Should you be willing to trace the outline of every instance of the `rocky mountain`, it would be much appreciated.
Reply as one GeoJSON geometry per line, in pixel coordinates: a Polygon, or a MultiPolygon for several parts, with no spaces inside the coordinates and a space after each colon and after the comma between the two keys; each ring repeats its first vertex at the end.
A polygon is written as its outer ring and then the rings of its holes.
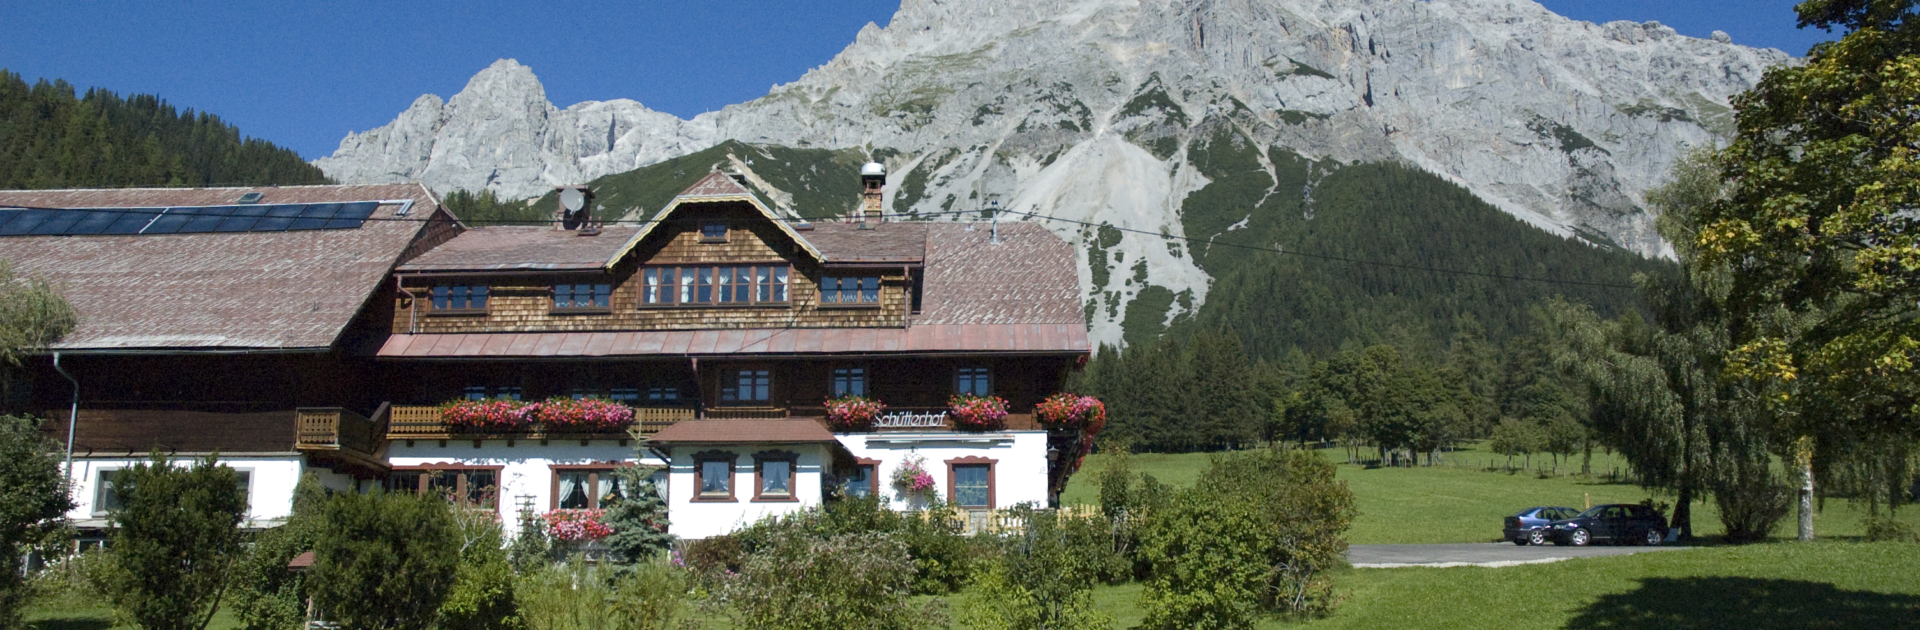
{"type": "MultiPolygon", "coordinates": [[[[1314,217],[1321,183],[1366,164],[1403,164],[1425,171],[1542,230],[1655,257],[1667,254],[1641,198],[1676,156],[1731,130],[1730,97],[1752,86],[1768,66],[1793,61],[1784,53],[1734,45],[1725,37],[1690,39],[1656,23],[1570,21],[1526,0],[906,0],[887,28],[870,25],[835,59],[761,98],[684,121],[625,99],[554,108],[530,70],[510,60],[495,63],[448,102],[425,95],[389,126],[348,136],[334,155],[315,162],[332,177],[350,183],[418,179],[439,190],[488,188],[510,198],[542,194],[554,184],[592,180],[736,141],[721,162],[747,172],[796,170],[774,150],[870,156],[889,165],[888,206],[900,214],[939,218],[978,211],[992,198],[1009,210],[1066,219],[1048,225],[1100,252],[1081,271],[1096,340],[1118,343],[1125,314],[1142,294],[1165,295],[1165,323],[1196,312],[1226,269],[1209,261],[1208,248],[1127,230],[1227,241],[1269,238],[1262,222],[1314,217]]],[[[822,197],[755,175],[756,184],[779,203],[822,197]]],[[[842,213],[854,204],[850,196],[839,206],[801,208],[808,215],[842,213]]]]}

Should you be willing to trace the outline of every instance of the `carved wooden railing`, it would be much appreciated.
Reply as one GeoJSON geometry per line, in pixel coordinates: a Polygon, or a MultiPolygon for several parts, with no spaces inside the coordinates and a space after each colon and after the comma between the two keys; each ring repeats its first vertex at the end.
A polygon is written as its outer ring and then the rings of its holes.
{"type": "Polygon", "coordinates": [[[370,418],[347,409],[336,407],[305,407],[296,409],[297,434],[295,448],[310,451],[343,450],[369,456],[379,451],[379,441],[383,439],[390,406],[383,403],[370,418]]]}
{"type": "Polygon", "coordinates": [[[390,440],[409,439],[470,439],[484,437],[505,437],[535,439],[558,437],[570,438],[585,435],[599,435],[620,437],[650,435],[678,422],[695,419],[695,409],[691,407],[634,407],[635,417],[630,431],[626,429],[586,434],[575,431],[548,432],[537,426],[523,432],[496,434],[481,434],[459,431],[447,426],[442,420],[440,406],[394,406],[392,412],[392,420],[385,437],[390,440]]]}
{"type": "Polygon", "coordinates": [[[705,410],[704,417],[708,419],[786,419],[789,415],[789,410],[785,408],[759,407],[710,407],[705,410]]]}

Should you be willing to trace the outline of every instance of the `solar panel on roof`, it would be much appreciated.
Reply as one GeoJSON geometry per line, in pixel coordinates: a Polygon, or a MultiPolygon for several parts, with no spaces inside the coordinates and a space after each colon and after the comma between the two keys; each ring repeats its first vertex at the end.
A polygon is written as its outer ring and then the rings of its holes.
{"type": "Polygon", "coordinates": [[[30,209],[22,211],[0,228],[0,235],[24,235],[29,234],[47,218],[53,214],[51,210],[30,209]]]}
{"type": "Polygon", "coordinates": [[[0,208],[0,236],[19,235],[112,235],[141,234],[145,235],[220,232],[269,232],[359,228],[378,208],[379,202],[198,206],[158,208],[45,209],[39,208],[0,208]]]}
{"type": "Polygon", "coordinates": [[[70,235],[92,235],[101,233],[122,217],[123,212],[107,210],[95,210],[86,212],[84,217],[77,222],[66,232],[70,235]]]}
{"type": "Polygon", "coordinates": [[[356,202],[344,204],[333,219],[326,224],[325,229],[356,229],[362,226],[365,220],[369,218],[377,208],[379,204],[375,202],[356,202]]]}
{"type": "Polygon", "coordinates": [[[230,215],[241,209],[235,206],[217,206],[211,207],[198,208],[193,218],[179,230],[179,233],[200,233],[213,232],[230,215]]]}
{"type": "Polygon", "coordinates": [[[171,234],[176,233],[194,217],[194,212],[198,208],[169,208],[162,211],[139,233],[144,234],[171,234]]]}
{"type": "Polygon", "coordinates": [[[122,213],[121,217],[100,233],[112,235],[137,234],[157,216],[149,211],[131,210],[122,213]]]}
{"type": "Polygon", "coordinates": [[[250,230],[257,232],[280,231],[287,231],[294,220],[300,216],[305,209],[305,205],[292,204],[288,205],[258,206],[252,214],[265,214],[250,230]]]}

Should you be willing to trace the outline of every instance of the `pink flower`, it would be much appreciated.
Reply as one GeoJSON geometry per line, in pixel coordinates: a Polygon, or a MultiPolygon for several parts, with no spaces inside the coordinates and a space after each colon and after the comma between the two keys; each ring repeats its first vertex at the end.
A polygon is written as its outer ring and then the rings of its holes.
{"type": "Polygon", "coordinates": [[[613,529],[601,522],[605,511],[596,509],[561,509],[548,512],[542,516],[548,524],[549,535],[558,540],[569,542],[592,541],[601,539],[611,534],[613,529]]]}

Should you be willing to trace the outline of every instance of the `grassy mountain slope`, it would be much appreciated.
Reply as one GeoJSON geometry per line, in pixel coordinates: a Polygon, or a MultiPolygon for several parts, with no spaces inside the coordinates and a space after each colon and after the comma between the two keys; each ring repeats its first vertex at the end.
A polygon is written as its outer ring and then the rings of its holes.
{"type": "MultiPolygon", "coordinates": [[[[769,186],[752,185],[769,204],[790,206],[802,216],[811,219],[842,215],[855,208],[860,191],[857,170],[868,158],[858,150],[824,150],[748,144],[730,140],[704,150],[631,171],[605,176],[590,182],[596,194],[596,203],[605,206],[607,217],[649,218],[682,190],[706,176],[713,168],[728,169],[739,165],[769,186]]],[[[534,208],[554,208],[556,193],[550,192],[534,202],[534,208]]]]}

